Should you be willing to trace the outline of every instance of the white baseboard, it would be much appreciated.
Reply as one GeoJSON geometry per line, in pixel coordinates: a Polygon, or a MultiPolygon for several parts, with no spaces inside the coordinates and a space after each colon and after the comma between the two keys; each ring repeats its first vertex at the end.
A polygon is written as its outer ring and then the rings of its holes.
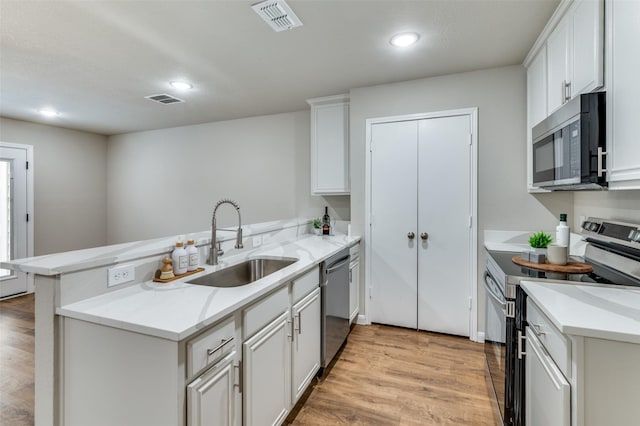
{"type": "Polygon", "coordinates": [[[370,323],[367,319],[365,315],[358,315],[357,318],[356,323],[359,325],[370,325],[370,323]]]}
{"type": "Polygon", "coordinates": [[[483,332],[478,331],[477,335],[477,339],[476,341],[480,343],[484,343],[485,337],[485,333],[483,332]]]}

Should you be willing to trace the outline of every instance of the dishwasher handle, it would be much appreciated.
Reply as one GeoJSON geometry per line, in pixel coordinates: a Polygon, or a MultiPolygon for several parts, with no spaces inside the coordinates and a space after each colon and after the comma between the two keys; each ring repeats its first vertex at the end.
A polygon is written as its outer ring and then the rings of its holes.
{"type": "Polygon", "coordinates": [[[348,264],[350,260],[349,255],[348,255],[344,257],[331,264],[326,270],[326,274],[329,274],[336,270],[342,268],[347,262],[348,264]]]}

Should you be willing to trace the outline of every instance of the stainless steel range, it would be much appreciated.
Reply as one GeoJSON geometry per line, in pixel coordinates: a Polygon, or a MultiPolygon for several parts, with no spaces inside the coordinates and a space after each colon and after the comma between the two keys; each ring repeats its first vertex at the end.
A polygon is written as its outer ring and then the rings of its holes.
{"type": "Polygon", "coordinates": [[[572,257],[572,259],[590,264],[594,270],[586,274],[563,274],[526,268],[513,263],[512,258],[521,254],[512,252],[487,251],[485,278],[485,289],[487,296],[485,335],[485,354],[488,370],[499,406],[504,426],[525,426],[524,384],[524,361],[519,355],[522,351],[524,329],[526,325],[526,293],[518,286],[521,280],[535,280],[554,282],[561,284],[583,284],[587,283],[632,286],[640,287],[640,224],[627,223],[595,218],[589,218],[582,223],[581,234],[587,243],[584,257],[572,257]]]}

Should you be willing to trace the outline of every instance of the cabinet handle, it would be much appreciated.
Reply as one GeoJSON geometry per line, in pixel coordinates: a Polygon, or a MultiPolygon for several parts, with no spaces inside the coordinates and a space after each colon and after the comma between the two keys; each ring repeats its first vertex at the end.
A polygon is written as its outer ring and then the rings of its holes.
{"type": "Polygon", "coordinates": [[[561,104],[564,104],[566,101],[566,80],[563,80],[561,84],[561,104]]]}
{"type": "Polygon", "coordinates": [[[242,361],[239,361],[238,364],[234,365],[234,368],[237,369],[238,373],[237,375],[238,379],[238,383],[236,385],[234,382],[234,386],[238,388],[238,392],[242,394],[242,382],[243,378],[242,371],[242,361]]]}
{"type": "Polygon", "coordinates": [[[413,240],[415,238],[415,234],[413,232],[409,232],[407,235],[407,237],[411,240],[413,240]]]}
{"type": "Polygon", "coordinates": [[[207,351],[207,355],[209,356],[213,356],[212,355],[223,347],[230,342],[234,340],[234,339],[235,338],[231,337],[227,339],[223,339],[219,345],[212,349],[208,349],[207,351]]]}
{"type": "Polygon", "coordinates": [[[420,236],[422,240],[426,241],[428,238],[428,233],[424,232],[420,234],[420,236]]]}
{"type": "Polygon", "coordinates": [[[526,336],[522,335],[522,332],[518,330],[517,333],[517,353],[518,359],[523,359],[521,358],[527,354],[524,350],[524,340],[526,340],[526,336]]]}
{"type": "Polygon", "coordinates": [[[607,156],[607,152],[603,151],[603,147],[598,147],[597,150],[597,159],[598,177],[602,177],[605,172],[607,172],[607,169],[603,167],[603,156],[607,156]]]}
{"type": "Polygon", "coordinates": [[[571,100],[571,81],[565,81],[564,89],[565,95],[565,99],[563,100],[567,101],[571,100]]]}
{"type": "Polygon", "coordinates": [[[297,316],[298,318],[298,334],[301,334],[301,312],[299,312],[297,316]]]}
{"type": "Polygon", "coordinates": [[[541,326],[537,324],[530,324],[532,329],[536,335],[537,336],[547,335],[546,334],[546,332],[541,331],[541,326]]]}
{"type": "Polygon", "coordinates": [[[291,318],[289,318],[287,320],[288,327],[289,329],[288,336],[293,342],[294,330],[294,326],[293,322],[291,318]]]}

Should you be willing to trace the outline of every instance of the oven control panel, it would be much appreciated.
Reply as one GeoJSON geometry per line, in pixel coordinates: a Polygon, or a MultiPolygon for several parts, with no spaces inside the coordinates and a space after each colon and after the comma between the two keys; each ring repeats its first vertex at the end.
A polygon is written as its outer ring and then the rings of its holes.
{"type": "Polygon", "coordinates": [[[612,242],[636,248],[640,248],[640,225],[636,224],[614,221],[606,219],[588,217],[581,225],[582,230],[581,234],[586,237],[608,242],[612,242]]]}

